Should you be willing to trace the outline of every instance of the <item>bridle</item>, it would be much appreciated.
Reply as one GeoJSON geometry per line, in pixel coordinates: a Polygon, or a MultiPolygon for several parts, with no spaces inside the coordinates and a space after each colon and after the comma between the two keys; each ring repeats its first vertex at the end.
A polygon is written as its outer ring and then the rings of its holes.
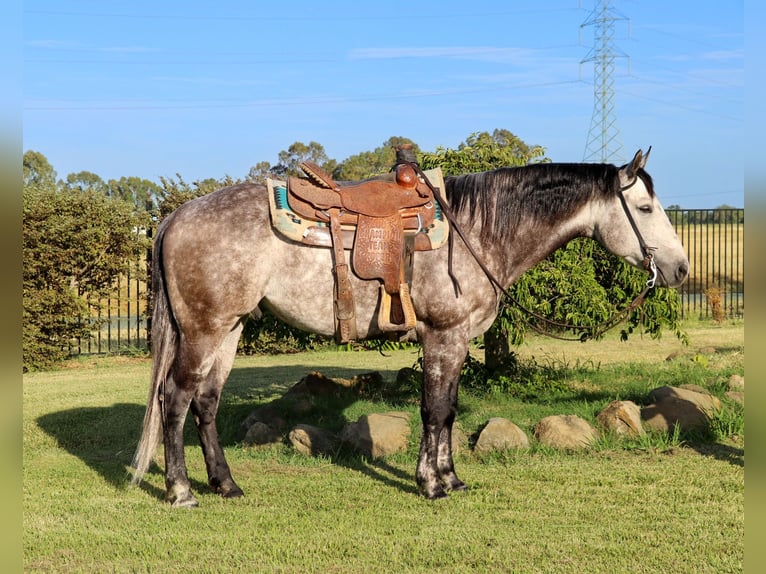
{"type": "MultiPolygon", "coordinates": [[[[638,240],[643,256],[643,267],[650,275],[644,288],[628,306],[605,321],[593,326],[582,326],[554,321],[527,308],[514,298],[487,267],[473,248],[457,222],[449,204],[443,198],[438,188],[432,185],[416,162],[400,161],[411,166],[431,189],[444,214],[457,234],[496,290],[516,307],[535,318],[547,324],[560,329],[584,331],[579,338],[564,337],[547,331],[528,321],[527,325],[538,333],[558,339],[583,341],[600,337],[607,331],[623,321],[631,312],[642,304],[649,291],[655,287],[657,276],[663,272],[656,266],[652,251],[658,249],[648,245],[644,239],[627,204],[623,193],[637,183],[639,176],[635,175],[632,180],[618,189],[617,193],[624,212],[638,240]]],[[[449,234],[449,273],[458,296],[461,291],[458,281],[452,272],[452,250],[453,234],[449,234]]]]}
{"type": "Polygon", "coordinates": [[[654,261],[654,256],[652,252],[658,248],[648,246],[643,237],[628,206],[623,192],[632,187],[638,181],[638,176],[635,176],[630,182],[620,187],[617,194],[620,200],[624,212],[638,240],[643,256],[643,266],[645,270],[651,274],[651,276],[645,285],[652,289],[655,285],[658,273],[658,269],[654,261]]]}

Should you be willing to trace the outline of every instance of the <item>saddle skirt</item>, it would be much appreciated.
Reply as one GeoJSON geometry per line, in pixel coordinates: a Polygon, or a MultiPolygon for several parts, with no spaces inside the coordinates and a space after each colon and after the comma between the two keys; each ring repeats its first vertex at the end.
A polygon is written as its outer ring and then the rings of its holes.
{"type": "MultiPolygon", "coordinates": [[[[301,165],[308,178],[289,177],[287,181],[267,180],[272,226],[287,239],[303,244],[331,248],[335,281],[335,303],[336,337],[339,343],[357,339],[355,308],[344,250],[349,250],[353,272],[361,279],[381,281],[378,326],[382,332],[407,332],[417,325],[414,307],[409,293],[414,251],[425,251],[440,248],[448,239],[449,225],[428,184],[417,175],[412,165],[399,163],[392,173],[356,183],[338,184],[316,164],[305,163],[301,165]]],[[[423,173],[433,187],[443,189],[444,183],[440,168],[423,173]]]]}

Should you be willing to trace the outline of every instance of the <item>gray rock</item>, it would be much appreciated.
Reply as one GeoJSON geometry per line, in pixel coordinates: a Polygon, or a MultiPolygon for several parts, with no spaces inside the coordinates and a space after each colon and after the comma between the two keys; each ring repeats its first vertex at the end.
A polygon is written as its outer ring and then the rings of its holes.
{"type": "Polygon", "coordinates": [[[250,426],[245,435],[243,442],[248,445],[254,446],[278,443],[282,441],[282,434],[278,431],[263,422],[257,421],[250,426]]]}
{"type": "Polygon", "coordinates": [[[498,450],[505,450],[517,448],[525,448],[529,447],[529,441],[527,435],[516,425],[511,421],[504,418],[496,417],[490,419],[480,433],[478,438],[474,447],[474,451],[479,452],[488,452],[498,450]]]}
{"type": "Polygon", "coordinates": [[[613,401],[598,414],[597,419],[600,425],[605,429],[621,436],[635,436],[640,435],[644,432],[641,420],[641,410],[633,401],[613,401]]]}
{"type": "Polygon", "coordinates": [[[540,443],[545,445],[559,448],[578,449],[585,447],[598,438],[599,432],[583,419],[575,415],[555,415],[546,417],[537,423],[534,428],[534,434],[540,443]]]}
{"type": "Polygon", "coordinates": [[[642,409],[641,414],[645,428],[665,432],[671,431],[677,425],[681,431],[705,429],[709,424],[711,416],[720,411],[721,407],[719,399],[700,387],[684,388],[680,387],[665,386],[654,389],[649,393],[654,403],[642,409]]]}
{"type": "Polygon", "coordinates": [[[289,432],[288,438],[295,450],[307,456],[311,456],[330,455],[337,449],[337,436],[330,431],[310,425],[303,424],[299,424],[289,432]]]}
{"type": "Polygon", "coordinates": [[[729,390],[734,391],[744,391],[745,383],[744,376],[736,374],[734,374],[729,377],[728,382],[728,386],[729,390]]]}
{"type": "Polygon", "coordinates": [[[379,458],[397,452],[407,450],[411,429],[409,423],[409,412],[390,412],[389,413],[364,415],[355,422],[349,423],[345,426],[340,436],[341,440],[350,445],[356,450],[372,458],[379,458]]]}

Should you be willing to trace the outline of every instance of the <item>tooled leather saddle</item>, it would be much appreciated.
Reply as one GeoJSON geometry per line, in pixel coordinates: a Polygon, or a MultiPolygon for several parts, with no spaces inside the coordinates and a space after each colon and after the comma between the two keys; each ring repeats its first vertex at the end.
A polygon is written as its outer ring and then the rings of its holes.
{"type": "Polygon", "coordinates": [[[414,328],[417,320],[410,294],[413,252],[433,249],[444,243],[433,244],[426,231],[433,223],[438,210],[431,187],[409,163],[398,163],[391,174],[356,183],[338,184],[314,162],[302,162],[301,167],[308,177],[287,177],[286,197],[290,212],[299,218],[316,223],[305,228],[301,239],[303,243],[332,248],[335,285],[334,299],[336,338],[339,342],[348,342],[357,338],[355,307],[345,250],[351,250],[350,261],[354,273],[361,279],[381,281],[377,322],[381,332],[405,332],[414,328]]]}

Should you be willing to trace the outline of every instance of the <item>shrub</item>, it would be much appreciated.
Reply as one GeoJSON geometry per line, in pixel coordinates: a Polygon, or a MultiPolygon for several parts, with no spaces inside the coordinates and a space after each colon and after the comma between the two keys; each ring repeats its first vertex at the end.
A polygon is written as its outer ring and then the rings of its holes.
{"type": "Polygon", "coordinates": [[[66,189],[50,184],[38,185],[33,182],[24,186],[23,196],[23,363],[25,371],[48,367],[67,356],[69,342],[74,338],[87,336],[95,326],[92,312],[98,301],[111,290],[114,282],[141,246],[137,229],[140,222],[129,203],[109,198],[98,192],[66,189]]]}

